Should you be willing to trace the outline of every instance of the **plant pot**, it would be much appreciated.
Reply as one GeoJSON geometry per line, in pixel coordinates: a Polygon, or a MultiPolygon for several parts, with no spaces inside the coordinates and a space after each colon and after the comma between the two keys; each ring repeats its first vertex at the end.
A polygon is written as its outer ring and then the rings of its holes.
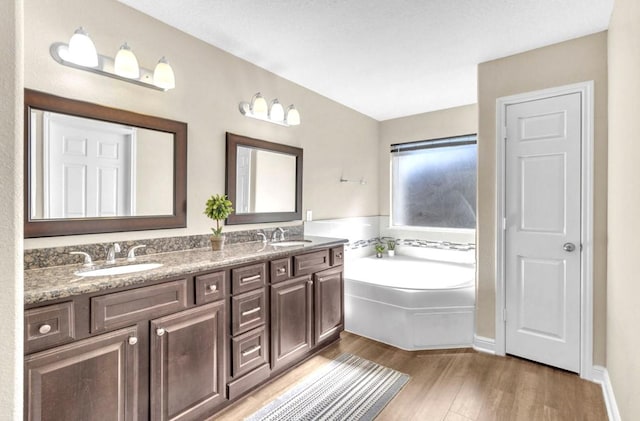
{"type": "Polygon", "coordinates": [[[213,252],[214,251],[219,251],[223,250],[224,246],[225,239],[226,239],[225,235],[221,235],[219,236],[211,236],[210,239],[213,252]]]}
{"type": "Polygon", "coordinates": [[[395,250],[388,250],[388,253],[389,257],[393,257],[395,254],[395,250]]]}
{"type": "Polygon", "coordinates": [[[376,255],[377,258],[381,258],[383,257],[383,253],[381,252],[377,252],[376,255]]]}

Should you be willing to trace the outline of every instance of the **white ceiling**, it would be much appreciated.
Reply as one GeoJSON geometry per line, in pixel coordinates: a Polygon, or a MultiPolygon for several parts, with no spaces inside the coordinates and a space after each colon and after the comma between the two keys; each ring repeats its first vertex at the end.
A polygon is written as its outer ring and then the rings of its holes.
{"type": "MultiPolygon", "coordinates": [[[[126,4],[226,51],[380,121],[477,102],[477,64],[489,60],[601,31],[607,29],[614,0],[274,0],[266,1],[244,0],[119,0],[126,4]]],[[[278,93],[262,92],[269,98],[278,93]]]]}

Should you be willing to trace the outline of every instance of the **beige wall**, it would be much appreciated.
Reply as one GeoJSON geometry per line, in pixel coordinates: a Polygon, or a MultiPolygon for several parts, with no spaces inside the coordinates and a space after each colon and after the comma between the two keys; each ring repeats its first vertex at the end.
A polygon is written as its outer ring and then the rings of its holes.
{"type": "Polygon", "coordinates": [[[0,318],[2,322],[0,348],[0,408],[0,418],[8,420],[22,420],[23,383],[22,379],[23,333],[23,242],[22,238],[23,224],[22,164],[23,160],[22,134],[23,74],[22,41],[23,10],[21,1],[2,1],[0,7],[0,76],[0,148],[0,197],[4,198],[0,202],[0,266],[2,292],[0,296],[0,318]]]}
{"type": "MultiPolygon", "coordinates": [[[[225,131],[304,148],[304,186],[303,209],[312,209],[315,219],[378,214],[377,183],[377,154],[378,122],[196,39],[112,0],[92,0],[90,8],[81,0],[25,0],[25,87],[62,96],[182,121],[188,122],[188,213],[186,229],[47,238],[25,240],[25,247],[31,248],[104,241],[208,233],[211,222],[202,213],[206,200],[211,194],[225,192],[225,131]],[[176,74],[176,89],[166,92],[156,91],[60,65],[49,56],[49,46],[56,41],[67,42],[74,30],[81,25],[88,31],[100,53],[113,56],[120,45],[126,40],[136,54],[142,67],[152,68],[163,54],[169,59],[176,74]],[[301,113],[302,125],[288,128],[244,117],[238,111],[238,102],[249,99],[259,90],[268,100],[278,97],[283,104],[294,103],[301,113]],[[366,178],[369,184],[356,188],[338,183],[343,170],[366,178]]],[[[248,229],[256,226],[233,226],[226,230],[248,229]]]]}
{"type": "Polygon", "coordinates": [[[476,104],[462,106],[384,121],[380,123],[379,160],[379,207],[380,215],[389,215],[390,207],[390,169],[390,144],[403,143],[452,136],[477,133],[478,129],[478,109],[476,104]]]}
{"type": "Polygon", "coordinates": [[[640,348],[640,312],[637,307],[640,294],[640,286],[637,263],[640,255],[640,217],[640,144],[637,137],[640,132],[640,48],[640,3],[636,0],[616,0],[609,31],[609,141],[608,256],[607,307],[607,336],[606,363],[622,420],[640,420],[640,359],[638,355],[640,348]]]}
{"type": "Polygon", "coordinates": [[[480,64],[478,70],[479,140],[478,161],[478,286],[476,328],[479,336],[495,338],[495,255],[496,147],[496,99],[505,96],[580,82],[593,80],[595,85],[595,142],[594,242],[594,364],[605,365],[606,290],[607,168],[607,33],[603,32],[508,57],[480,64]]]}

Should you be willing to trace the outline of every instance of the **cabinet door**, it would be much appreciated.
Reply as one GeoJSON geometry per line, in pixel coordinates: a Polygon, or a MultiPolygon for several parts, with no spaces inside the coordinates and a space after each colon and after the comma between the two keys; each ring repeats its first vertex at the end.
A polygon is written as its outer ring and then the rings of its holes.
{"type": "Polygon", "coordinates": [[[139,358],[137,340],[138,332],[136,326],[112,332],[48,350],[25,357],[25,419],[43,421],[137,420],[139,358]]]}
{"type": "Polygon", "coordinates": [[[324,271],[314,274],[315,295],[315,343],[316,345],[327,339],[336,336],[343,328],[343,275],[342,268],[338,268],[324,271]]]}
{"type": "Polygon", "coordinates": [[[313,345],[313,325],[312,321],[313,307],[313,283],[309,275],[271,286],[271,329],[272,369],[275,370],[285,366],[301,357],[309,351],[313,345]]]}
{"type": "Polygon", "coordinates": [[[150,361],[151,381],[150,385],[151,419],[155,421],[174,420],[198,420],[212,414],[217,406],[226,400],[225,386],[226,376],[225,350],[224,341],[226,336],[225,325],[225,305],[223,300],[214,303],[180,312],[176,314],[156,319],[151,321],[151,352],[150,361]]]}

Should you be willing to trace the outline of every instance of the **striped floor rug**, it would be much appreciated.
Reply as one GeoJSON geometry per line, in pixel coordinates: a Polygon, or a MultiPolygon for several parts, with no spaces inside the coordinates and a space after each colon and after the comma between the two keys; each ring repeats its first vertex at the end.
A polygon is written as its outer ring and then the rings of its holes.
{"type": "Polygon", "coordinates": [[[341,421],[354,420],[364,421],[373,420],[409,380],[410,376],[350,354],[342,354],[338,358],[308,377],[300,384],[246,419],[248,421],[299,421],[306,420],[310,421],[331,420],[341,421]]]}

